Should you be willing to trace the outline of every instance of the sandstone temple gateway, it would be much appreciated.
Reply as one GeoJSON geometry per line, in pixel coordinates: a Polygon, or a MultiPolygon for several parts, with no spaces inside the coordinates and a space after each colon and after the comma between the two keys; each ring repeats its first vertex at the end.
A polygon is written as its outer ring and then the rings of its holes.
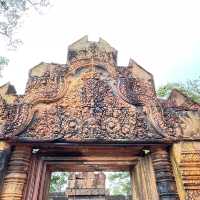
{"type": "Polygon", "coordinates": [[[30,69],[29,78],[24,95],[17,95],[13,86],[9,84],[3,85],[0,89],[0,178],[1,200],[47,200],[50,178],[50,174],[55,171],[78,171],[82,172],[97,171],[130,171],[132,182],[132,190],[133,200],[200,200],[200,105],[194,102],[177,90],[173,90],[167,100],[162,100],[157,97],[155,91],[153,76],[131,59],[128,66],[122,67],[117,65],[117,51],[101,38],[98,42],[89,42],[87,36],[83,38],[69,46],[67,63],[63,65],[51,63],[42,63],[30,69]]]}

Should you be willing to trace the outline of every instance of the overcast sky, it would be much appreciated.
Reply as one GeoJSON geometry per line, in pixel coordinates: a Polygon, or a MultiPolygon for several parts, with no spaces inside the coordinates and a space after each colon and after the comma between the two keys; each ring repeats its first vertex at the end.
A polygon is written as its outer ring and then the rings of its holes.
{"type": "Polygon", "coordinates": [[[3,74],[3,78],[0,79],[1,84],[9,81],[16,86],[18,93],[23,93],[28,75],[28,70],[42,61],[46,62],[65,63],[67,54],[67,46],[85,35],[89,35],[89,40],[97,41],[100,36],[118,50],[118,65],[123,66],[127,66],[130,57],[154,75],[156,86],[164,84],[168,82],[183,81],[197,78],[200,74],[200,0],[145,0],[65,0],[51,0],[52,6],[42,16],[34,11],[29,12],[24,16],[22,25],[18,30],[18,37],[25,43],[16,51],[8,51],[2,40],[0,47],[0,55],[7,56],[10,60],[9,66],[4,69],[3,74]]]}

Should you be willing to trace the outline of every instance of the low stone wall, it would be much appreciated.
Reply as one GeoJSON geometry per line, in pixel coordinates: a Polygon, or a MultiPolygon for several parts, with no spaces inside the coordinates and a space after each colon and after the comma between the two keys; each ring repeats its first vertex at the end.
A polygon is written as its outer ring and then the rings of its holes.
{"type": "Polygon", "coordinates": [[[119,195],[117,196],[108,196],[107,195],[106,200],[132,200],[131,196],[126,197],[124,196],[119,195]]]}
{"type": "Polygon", "coordinates": [[[49,200],[68,200],[67,196],[66,198],[64,191],[63,193],[50,193],[48,199],[49,200]]]}
{"type": "MultiPolygon", "coordinates": [[[[68,200],[68,199],[65,195],[65,193],[51,193],[49,196],[48,200],[68,200]]],[[[130,195],[129,197],[122,196],[121,195],[117,196],[106,196],[106,198],[104,199],[109,200],[131,200],[131,199],[130,195]]],[[[85,200],[89,200],[90,199],[89,197],[85,197],[85,200]]],[[[78,200],[80,199],[75,199],[78,200]]]]}

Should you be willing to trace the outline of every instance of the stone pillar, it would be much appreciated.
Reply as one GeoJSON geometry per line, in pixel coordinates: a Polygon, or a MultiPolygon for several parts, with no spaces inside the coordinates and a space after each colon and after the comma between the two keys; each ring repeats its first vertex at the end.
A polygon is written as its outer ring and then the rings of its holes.
{"type": "Polygon", "coordinates": [[[6,172],[8,159],[9,159],[10,150],[10,146],[7,142],[3,141],[0,141],[0,191],[1,191],[3,184],[4,177],[6,172]]]}
{"type": "Polygon", "coordinates": [[[171,150],[171,158],[173,162],[173,169],[175,173],[175,178],[177,182],[178,190],[180,197],[181,200],[200,200],[200,142],[198,141],[185,141],[173,145],[172,149],[171,150]]]}
{"type": "Polygon", "coordinates": [[[159,196],[157,191],[156,182],[155,176],[152,164],[151,156],[150,155],[146,155],[145,157],[140,158],[137,164],[134,168],[131,174],[132,180],[132,192],[133,200],[159,200],[159,196]]]}
{"type": "Polygon", "coordinates": [[[158,192],[160,197],[160,200],[179,200],[179,197],[177,193],[176,182],[175,182],[169,155],[167,150],[164,148],[157,148],[152,150],[152,160],[155,173],[156,180],[158,192]]]}
{"type": "Polygon", "coordinates": [[[5,177],[1,195],[0,194],[0,199],[3,200],[22,200],[23,198],[23,194],[25,187],[27,179],[29,166],[31,155],[31,149],[30,147],[22,146],[16,146],[11,155],[8,165],[8,169],[5,177]]]}

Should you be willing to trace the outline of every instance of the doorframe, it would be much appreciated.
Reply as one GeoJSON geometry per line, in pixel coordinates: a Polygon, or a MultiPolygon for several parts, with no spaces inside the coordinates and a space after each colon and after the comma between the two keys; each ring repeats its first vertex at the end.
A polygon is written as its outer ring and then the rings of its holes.
{"type": "MultiPolygon", "coordinates": [[[[152,148],[148,146],[136,145],[124,145],[114,146],[106,144],[107,145],[94,146],[84,145],[58,146],[54,145],[48,147],[47,145],[34,147],[39,152],[33,153],[30,166],[31,166],[29,172],[23,200],[46,200],[48,196],[48,191],[50,183],[50,176],[53,171],[130,171],[130,175],[134,171],[135,167],[143,157],[145,155],[143,150],[152,148]]],[[[132,193],[134,190],[133,185],[132,187],[132,193]]]]}
{"type": "MultiPolygon", "coordinates": [[[[24,194],[24,200],[46,200],[48,195],[48,191],[50,183],[50,177],[52,172],[57,171],[131,171],[138,162],[141,156],[135,155],[127,155],[126,150],[130,147],[126,147],[124,155],[121,153],[121,157],[117,152],[121,152],[121,148],[113,150],[114,152],[110,152],[106,155],[98,152],[98,148],[96,148],[97,152],[95,155],[89,148],[89,151],[86,146],[83,150],[87,152],[91,155],[72,155],[64,150],[58,154],[50,155],[53,153],[45,153],[41,151],[45,149],[42,149],[37,153],[32,156],[28,178],[24,194]],[[63,153],[66,155],[58,155],[63,153]]],[[[104,150],[102,147],[99,151],[104,150]]],[[[57,151],[56,147],[54,152],[57,151]]]]}

